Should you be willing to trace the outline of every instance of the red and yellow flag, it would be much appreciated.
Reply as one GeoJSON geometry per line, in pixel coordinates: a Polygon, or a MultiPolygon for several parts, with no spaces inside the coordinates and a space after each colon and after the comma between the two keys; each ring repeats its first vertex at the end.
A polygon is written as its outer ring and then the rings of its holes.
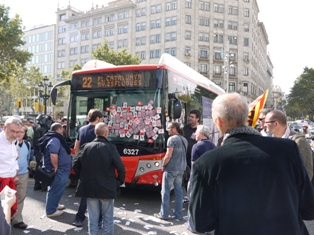
{"type": "Polygon", "coordinates": [[[257,120],[259,116],[259,112],[264,106],[266,102],[268,94],[268,88],[262,95],[258,97],[250,104],[249,105],[249,118],[248,122],[249,126],[250,126],[254,128],[256,124],[257,120]]]}

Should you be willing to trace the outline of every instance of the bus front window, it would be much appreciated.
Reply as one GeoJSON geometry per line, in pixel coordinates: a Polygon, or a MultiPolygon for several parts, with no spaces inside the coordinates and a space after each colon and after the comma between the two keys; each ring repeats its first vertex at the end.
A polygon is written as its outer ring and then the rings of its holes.
{"type": "Polygon", "coordinates": [[[113,91],[89,93],[77,93],[72,95],[71,102],[71,106],[70,115],[72,119],[78,119],[77,116],[87,115],[88,111],[93,108],[101,110],[104,115],[103,122],[107,124],[109,129],[109,134],[108,138],[114,143],[118,145],[124,144],[135,145],[145,147],[156,147],[160,148],[160,143],[164,143],[164,136],[165,118],[163,114],[162,99],[161,90],[135,90],[133,91],[113,91]]]}

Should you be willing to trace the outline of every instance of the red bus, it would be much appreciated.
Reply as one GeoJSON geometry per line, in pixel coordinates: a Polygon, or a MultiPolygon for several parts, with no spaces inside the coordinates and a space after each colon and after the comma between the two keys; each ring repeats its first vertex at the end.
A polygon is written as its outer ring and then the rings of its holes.
{"type": "Polygon", "coordinates": [[[162,180],[161,162],[166,152],[166,146],[168,135],[166,129],[168,122],[175,120],[179,122],[182,127],[187,123],[187,117],[191,109],[200,110],[202,115],[202,123],[210,127],[212,131],[212,141],[217,142],[219,135],[213,123],[211,115],[211,105],[213,100],[217,95],[225,93],[224,90],[197,72],[175,58],[168,54],[162,54],[159,64],[116,66],[111,65],[101,68],[85,69],[73,72],[72,79],[56,84],[51,91],[52,103],[56,102],[58,86],[70,85],[71,89],[68,113],[68,132],[74,140],[77,134],[77,116],[86,115],[91,108],[96,108],[103,111],[104,117],[103,121],[109,125],[109,140],[116,145],[126,169],[126,177],[125,181],[126,187],[159,186],[162,180]]]}

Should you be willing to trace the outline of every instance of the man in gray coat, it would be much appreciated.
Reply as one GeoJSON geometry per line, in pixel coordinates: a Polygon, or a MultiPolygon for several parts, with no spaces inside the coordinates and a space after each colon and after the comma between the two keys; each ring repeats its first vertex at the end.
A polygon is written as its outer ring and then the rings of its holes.
{"type": "Polygon", "coordinates": [[[117,196],[117,186],[123,184],[125,179],[125,169],[116,147],[107,140],[109,130],[107,125],[103,123],[98,123],[95,127],[96,140],[81,146],[81,151],[79,151],[77,159],[74,164],[73,168],[80,180],[76,192],[76,196],[87,198],[87,201],[89,234],[94,235],[98,235],[98,222],[100,213],[102,213],[103,225],[102,230],[102,234],[114,235],[114,229],[113,217],[114,207],[114,200],[117,196]],[[118,174],[116,179],[115,170],[117,170],[118,174]]]}

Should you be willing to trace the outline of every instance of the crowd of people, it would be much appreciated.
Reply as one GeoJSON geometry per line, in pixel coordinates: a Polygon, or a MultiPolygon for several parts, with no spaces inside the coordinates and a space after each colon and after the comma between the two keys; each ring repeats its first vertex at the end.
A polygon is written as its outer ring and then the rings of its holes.
{"type": "MultiPolygon", "coordinates": [[[[236,93],[228,93],[215,98],[212,104],[212,119],[220,133],[221,137],[217,145],[212,142],[209,127],[201,124],[201,114],[199,110],[191,110],[188,117],[189,123],[182,128],[178,122],[172,121],[167,123],[166,129],[169,135],[167,142],[167,150],[162,162],[161,206],[159,212],[153,215],[162,220],[171,220],[171,210],[170,195],[173,187],[176,199],[174,207],[174,217],[180,221],[183,217],[183,203],[189,203],[187,229],[194,233],[203,233],[213,231],[217,234],[262,234],[309,234],[303,220],[314,220],[314,193],[312,184],[313,176],[313,160],[311,148],[303,133],[296,133],[288,128],[286,114],[277,110],[261,109],[258,120],[259,130],[248,126],[248,105],[244,97],[236,93]],[[190,172],[187,185],[184,181],[186,171],[190,172]]],[[[114,234],[114,200],[118,194],[118,189],[125,179],[125,168],[115,145],[108,141],[109,126],[102,122],[103,115],[100,110],[91,109],[88,114],[89,123],[79,129],[74,146],[76,158],[72,159],[69,145],[65,136],[67,119],[56,122],[46,117],[38,117],[36,127],[33,119],[28,119],[26,128],[18,117],[11,117],[5,121],[0,137],[0,192],[6,185],[17,191],[16,198],[6,198],[0,207],[0,232],[10,230],[10,223],[17,228],[25,229],[28,225],[23,222],[22,211],[27,188],[28,176],[35,177],[35,190],[47,191],[46,204],[46,217],[61,216],[65,205],[58,204],[67,185],[71,168],[80,180],[75,195],[81,198],[80,206],[73,222],[76,227],[82,227],[86,211],[88,211],[88,234],[97,235],[100,228],[103,234],[114,234]],[[48,170],[55,173],[54,179],[50,185],[46,185],[36,177],[36,171],[29,173],[29,163],[36,160],[36,169],[42,165],[48,170]]]]}

